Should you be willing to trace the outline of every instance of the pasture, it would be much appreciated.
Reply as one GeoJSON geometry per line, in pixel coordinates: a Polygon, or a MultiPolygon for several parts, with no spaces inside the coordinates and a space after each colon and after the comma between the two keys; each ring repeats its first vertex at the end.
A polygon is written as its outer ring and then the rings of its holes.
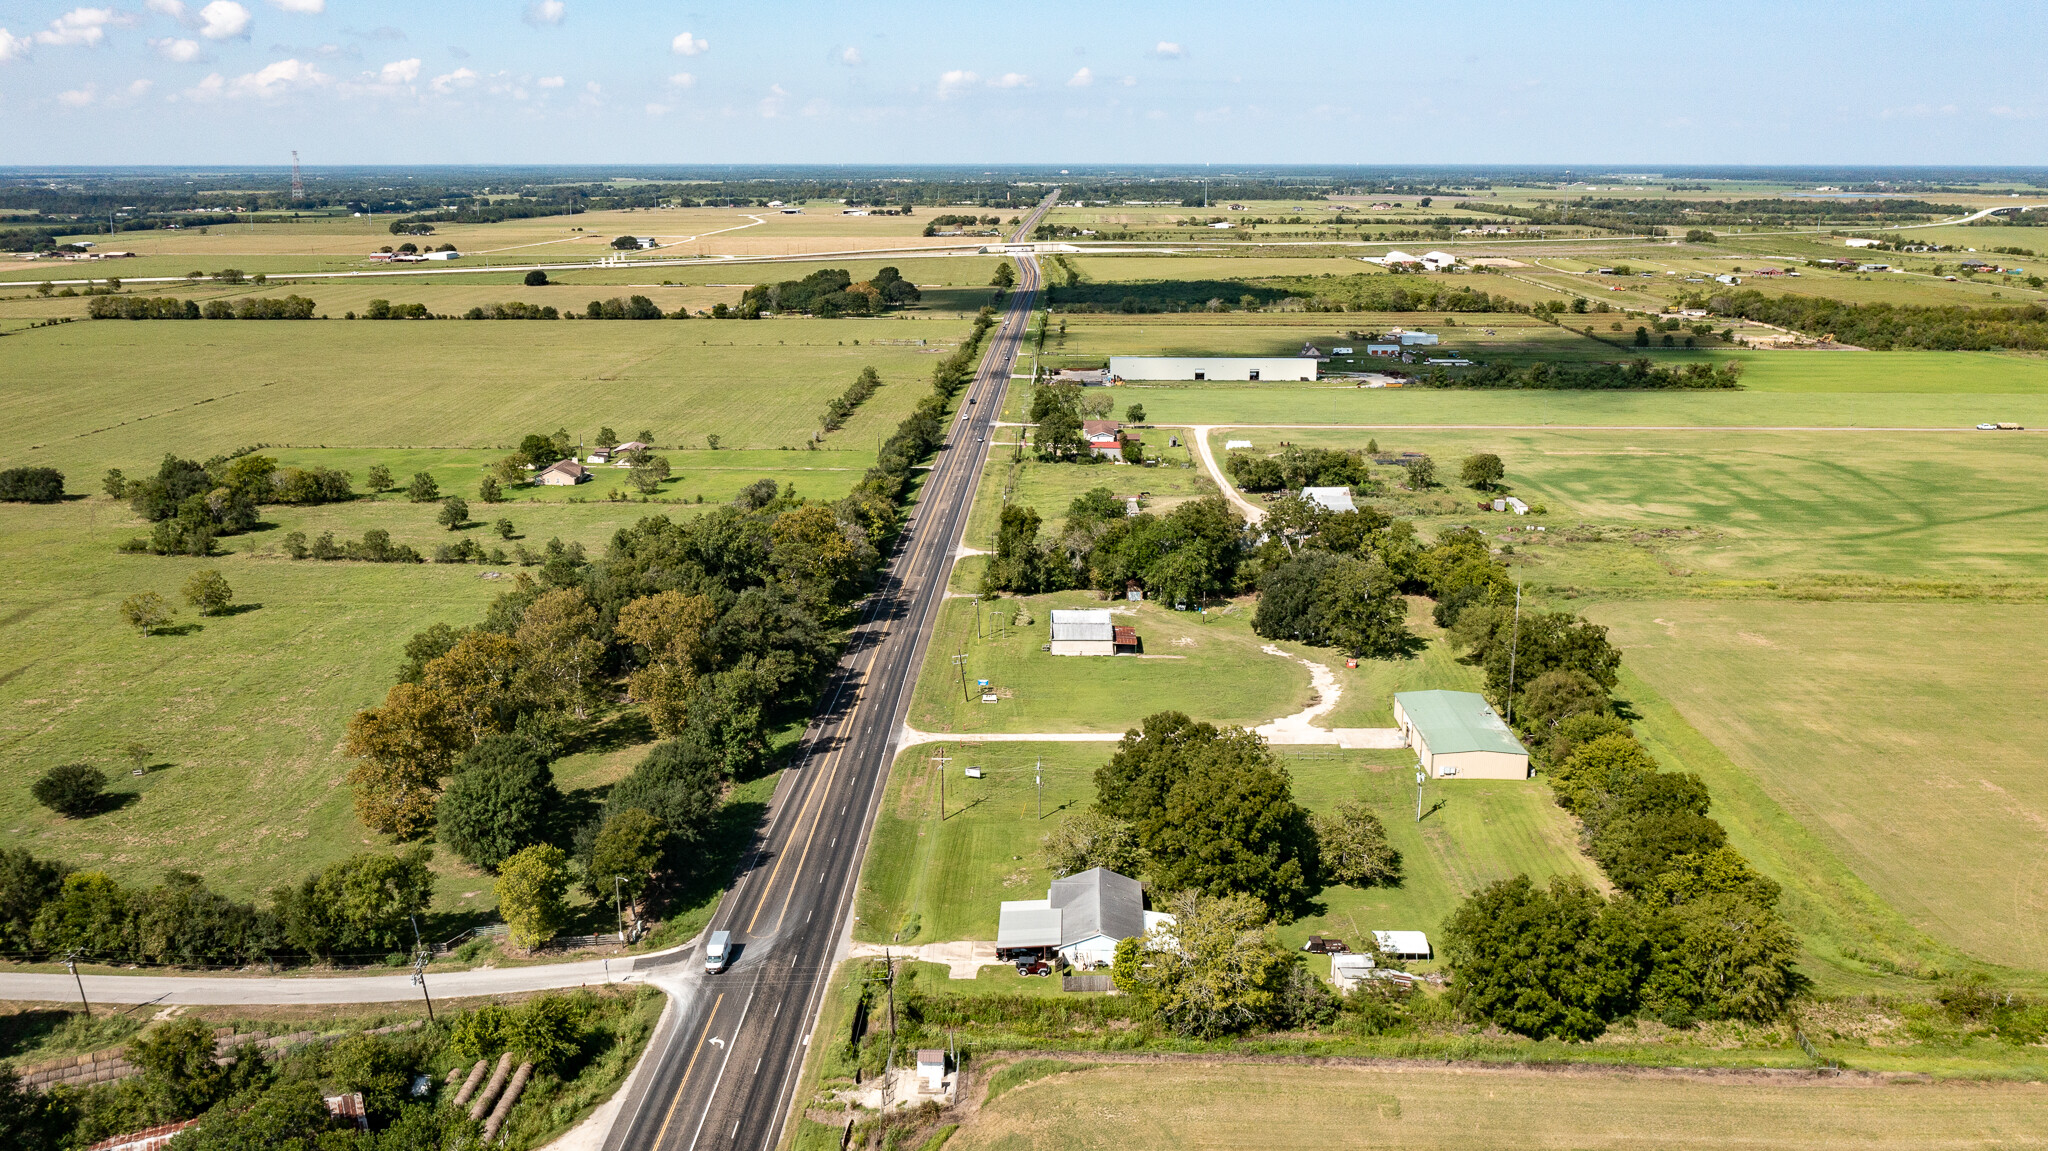
{"type": "MultiPolygon", "coordinates": [[[[1094,803],[1093,771],[1109,758],[1113,744],[960,742],[922,745],[905,750],[892,771],[862,875],[856,937],[882,943],[896,935],[914,942],[994,939],[1000,901],[1042,898],[1051,876],[1039,855],[1041,838],[1064,816],[1094,803]],[[940,819],[936,756],[945,755],[947,815],[940,819]],[[1033,781],[1042,769],[1044,785],[1042,818],[1033,781]],[[967,779],[962,772],[969,765],[982,767],[983,779],[967,779]]],[[[1403,751],[1360,752],[1290,747],[1282,752],[1299,804],[1325,812],[1344,800],[1362,801],[1379,816],[1404,860],[1404,881],[1397,887],[1330,887],[1321,894],[1322,912],[1279,929],[1283,942],[1297,947],[1311,934],[1336,934],[1354,941],[1373,929],[1416,929],[1434,933],[1460,900],[1480,886],[1524,871],[1541,880],[1553,874],[1579,875],[1598,883],[1594,868],[1574,846],[1571,823],[1539,781],[1434,781],[1426,788],[1424,821],[1416,822],[1411,755],[1403,751]]]]}
{"type": "Polygon", "coordinates": [[[1144,428],[1146,458],[1161,460],[1160,466],[1139,468],[1102,464],[1046,462],[1027,448],[1021,459],[1013,458],[1012,440],[990,445],[990,457],[983,472],[964,537],[967,547],[991,549],[1005,501],[1037,511],[1041,518],[1040,540],[1054,538],[1065,530],[1065,514],[1074,499],[1097,487],[1107,488],[1120,498],[1141,496],[1141,510],[1163,515],[1182,503],[1216,493],[1215,485],[1192,457],[1188,436],[1174,429],[1144,428]],[[1180,447],[1169,446],[1171,437],[1181,439],[1180,447]]]}
{"type": "Polygon", "coordinates": [[[603,424],[626,436],[651,429],[662,446],[703,447],[713,433],[731,448],[800,448],[816,428],[825,404],[871,364],[885,383],[824,446],[871,445],[891,431],[925,391],[933,363],[961,330],[950,321],[858,320],[574,322],[90,321],[12,335],[0,371],[0,392],[15,434],[0,458],[8,466],[48,464],[68,473],[72,490],[89,490],[101,469],[142,465],[172,450],[198,459],[253,443],[314,447],[504,449],[528,433],[565,427],[588,443],[603,424]],[[874,342],[919,337],[935,340],[925,348],[874,342]]]}
{"type": "Polygon", "coordinates": [[[1037,1149],[1264,1148],[1333,1142],[1361,1146],[1396,1146],[1424,1151],[1489,1151],[1493,1149],[1718,1148],[1736,1144],[1759,1151],[1834,1151],[1908,1145],[1940,1151],[2041,1146],[2042,1088],[2036,1084],[1915,1082],[1586,1070],[1572,1071],[1418,1065],[1311,1066],[1192,1062],[1095,1066],[1024,1083],[987,1105],[953,1135],[948,1148],[1005,1151],[1037,1149]]]}
{"type": "Polygon", "coordinates": [[[1987,963],[2037,972],[2048,968],[2048,785],[2038,767],[2048,727],[2037,708],[2014,705],[2047,689],[2038,652],[2048,613],[2040,604],[1944,603],[1714,602],[1648,600],[1605,603],[1588,610],[1627,653],[1630,667],[1878,896],[1939,945],[1987,963]]]}

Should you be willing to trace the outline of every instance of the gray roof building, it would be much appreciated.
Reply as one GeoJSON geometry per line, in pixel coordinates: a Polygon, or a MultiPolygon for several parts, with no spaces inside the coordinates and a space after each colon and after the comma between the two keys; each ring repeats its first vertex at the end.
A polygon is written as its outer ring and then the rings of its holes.
{"type": "Polygon", "coordinates": [[[1111,612],[1106,609],[1055,609],[1050,612],[1051,639],[1055,642],[1070,641],[1114,642],[1114,628],[1111,612]]]}
{"type": "Polygon", "coordinates": [[[1355,512],[1357,509],[1349,488],[1341,486],[1305,487],[1301,493],[1302,498],[1326,511],[1334,513],[1355,512]]]}

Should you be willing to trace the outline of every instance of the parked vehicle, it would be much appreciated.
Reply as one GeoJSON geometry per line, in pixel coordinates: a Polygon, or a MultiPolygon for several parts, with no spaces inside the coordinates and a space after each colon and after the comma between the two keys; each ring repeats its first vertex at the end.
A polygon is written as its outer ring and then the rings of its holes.
{"type": "Polygon", "coordinates": [[[711,933],[705,949],[705,965],[707,974],[717,974],[725,970],[730,961],[732,951],[731,932],[722,930],[711,933]]]}
{"type": "Polygon", "coordinates": [[[1053,966],[1050,962],[1042,960],[1034,961],[1021,961],[1017,963],[1016,968],[1020,976],[1032,976],[1049,977],[1053,972],[1053,966]]]}

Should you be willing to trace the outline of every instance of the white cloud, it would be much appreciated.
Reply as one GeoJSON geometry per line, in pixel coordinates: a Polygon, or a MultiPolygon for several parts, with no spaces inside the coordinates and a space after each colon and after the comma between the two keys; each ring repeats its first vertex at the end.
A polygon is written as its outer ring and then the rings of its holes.
{"type": "Polygon", "coordinates": [[[599,95],[602,91],[601,85],[595,80],[586,82],[585,87],[586,91],[592,95],[599,95]]]}
{"type": "Polygon", "coordinates": [[[759,115],[764,118],[774,118],[780,115],[788,94],[778,83],[770,86],[770,95],[762,99],[758,105],[759,115]]]}
{"type": "Polygon", "coordinates": [[[268,0],[272,5],[284,11],[300,14],[314,15],[324,13],[325,0],[268,0]]]}
{"type": "Polygon", "coordinates": [[[993,88],[1008,89],[1030,86],[1030,79],[1026,74],[1011,72],[990,80],[988,85],[993,88]]]}
{"type": "Polygon", "coordinates": [[[275,62],[256,72],[243,75],[234,81],[230,90],[232,95],[268,98],[284,95],[292,91],[323,86],[330,82],[330,77],[320,71],[313,65],[294,58],[275,62]]]}
{"type": "Polygon", "coordinates": [[[171,18],[175,20],[183,21],[187,19],[187,10],[182,0],[145,0],[145,7],[151,11],[171,18]]]}
{"type": "Polygon", "coordinates": [[[1179,43],[1166,41],[1159,41],[1152,53],[1161,59],[1179,59],[1186,57],[1186,51],[1179,43]]]}
{"type": "Polygon", "coordinates": [[[965,70],[953,70],[942,74],[938,82],[938,94],[942,99],[976,85],[981,81],[977,73],[965,70]]]}
{"type": "Polygon", "coordinates": [[[523,21],[535,27],[542,25],[557,25],[563,22],[565,15],[565,6],[562,0],[537,0],[527,6],[522,17],[523,21]]]}
{"type": "Polygon", "coordinates": [[[27,57],[32,48],[32,41],[30,37],[13,35],[5,27],[0,27],[0,64],[27,57]]]}
{"type": "Polygon", "coordinates": [[[201,53],[200,47],[195,40],[184,38],[160,38],[150,40],[149,44],[159,55],[168,60],[180,63],[189,63],[197,59],[201,53]]]}
{"type": "Polygon", "coordinates": [[[128,84],[127,93],[131,98],[139,98],[147,94],[154,87],[154,82],[147,79],[138,79],[128,84]]]}
{"type": "Polygon", "coordinates": [[[693,57],[702,53],[708,49],[708,41],[693,37],[690,32],[686,31],[676,34],[671,43],[672,53],[689,57],[693,57]]]}
{"type": "Polygon", "coordinates": [[[549,77],[542,77],[537,80],[537,86],[546,89],[558,89],[565,86],[565,78],[558,75],[549,77]]]}
{"type": "Polygon", "coordinates": [[[420,72],[422,61],[418,58],[410,58],[403,60],[390,62],[383,65],[378,74],[377,83],[393,86],[410,84],[416,80],[420,72]]]}
{"type": "Polygon", "coordinates": [[[663,116],[671,110],[669,106],[657,103],[649,102],[644,107],[645,113],[650,116],[663,116]]]}
{"type": "Polygon", "coordinates": [[[430,83],[435,92],[444,95],[450,94],[459,88],[473,87],[479,77],[477,72],[463,66],[449,73],[434,77],[430,83]]]}
{"type": "Polygon", "coordinates": [[[1082,67],[1074,73],[1067,83],[1067,87],[1082,88],[1092,86],[1094,78],[1092,71],[1086,67],[1082,67]]]}
{"type": "Polygon", "coordinates": [[[68,107],[85,107],[93,103],[96,96],[96,86],[89,81],[82,88],[59,93],[57,100],[68,107]]]}
{"type": "Polygon", "coordinates": [[[218,40],[232,39],[245,35],[253,18],[247,8],[233,0],[213,0],[200,10],[197,16],[201,22],[200,34],[207,39],[218,40]]]}
{"type": "Polygon", "coordinates": [[[850,46],[843,51],[839,57],[840,62],[849,67],[859,67],[865,63],[864,57],[857,47],[850,46]]]}
{"type": "Polygon", "coordinates": [[[49,27],[36,33],[34,38],[40,43],[53,46],[96,46],[103,41],[106,27],[110,25],[124,25],[132,22],[132,18],[118,14],[111,8],[95,8],[79,7],[51,21],[49,27]]]}
{"type": "Polygon", "coordinates": [[[673,87],[685,89],[694,87],[696,79],[690,72],[678,72],[671,75],[668,79],[668,83],[673,87]]]}

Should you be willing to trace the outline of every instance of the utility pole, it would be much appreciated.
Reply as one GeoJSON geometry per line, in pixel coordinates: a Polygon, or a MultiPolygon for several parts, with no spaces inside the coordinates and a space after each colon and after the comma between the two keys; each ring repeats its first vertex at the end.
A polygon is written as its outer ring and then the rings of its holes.
{"type": "Polygon", "coordinates": [[[1035,769],[1036,811],[1037,818],[1041,821],[1043,817],[1042,802],[1042,754],[1037,759],[1035,769]]]}
{"type": "Polygon", "coordinates": [[[1423,789],[1426,773],[1418,761],[1415,778],[1417,788],[1416,811],[1416,819],[1419,824],[1422,817],[1422,805],[1423,789]]]}
{"type": "Polygon", "coordinates": [[[963,652],[953,656],[953,661],[959,671],[963,690],[963,701],[970,701],[967,680],[965,672],[965,666],[968,656],[963,652]]]}
{"type": "Polygon", "coordinates": [[[1522,594],[1522,585],[1518,581],[1517,588],[1514,621],[1511,633],[1511,654],[1506,707],[1507,712],[1506,719],[1511,726],[1513,716],[1514,686],[1519,626],[1519,616],[1522,594]]]}
{"type": "Polygon", "coordinates": [[[620,942],[625,943],[625,928],[622,909],[621,888],[622,877],[614,875],[615,891],[615,913],[618,919],[620,942]]]}
{"type": "Polygon", "coordinates": [[[434,1013],[425,978],[425,970],[430,958],[429,954],[423,950],[417,954],[414,974],[411,982],[420,987],[426,1006],[430,1023],[434,1022],[434,1013]]]}
{"type": "Polygon", "coordinates": [[[76,971],[76,964],[80,953],[74,949],[66,954],[64,962],[77,984],[83,1009],[89,1019],[91,1011],[82,983],[82,979],[76,971]]]}
{"type": "Polygon", "coordinates": [[[936,753],[930,758],[937,765],[940,787],[941,817],[942,823],[946,815],[945,786],[946,765],[952,758],[941,753],[936,753]]]}

